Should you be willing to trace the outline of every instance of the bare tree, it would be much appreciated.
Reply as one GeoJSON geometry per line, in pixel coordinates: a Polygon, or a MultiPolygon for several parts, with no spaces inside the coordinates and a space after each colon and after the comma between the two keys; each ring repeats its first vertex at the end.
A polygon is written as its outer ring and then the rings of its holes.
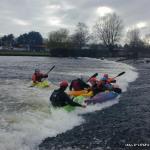
{"type": "Polygon", "coordinates": [[[79,22],[77,25],[75,32],[72,36],[72,41],[75,46],[80,49],[84,46],[86,45],[90,38],[88,28],[85,23],[83,23],[79,22]]]}
{"type": "Polygon", "coordinates": [[[67,29],[63,28],[59,29],[60,30],[50,32],[48,40],[48,46],[50,49],[53,48],[67,48],[67,46],[69,38],[69,31],[67,29]]]}
{"type": "Polygon", "coordinates": [[[127,33],[127,43],[128,43],[130,47],[137,48],[141,47],[142,45],[143,47],[143,42],[140,35],[140,30],[136,28],[132,28],[134,29],[130,29],[127,33]]]}
{"type": "Polygon", "coordinates": [[[132,58],[137,59],[138,59],[140,52],[140,51],[144,49],[144,43],[141,38],[140,34],[140,30],[136,28],[132,28],[134,29],[130,29],[127,33],[127,42],[129,47],[128,48],[128,54],[131,53],[132,53],[132,58]]]}
{"type": "Polygon", "coordinates": [[[150,47],[150,34],[146,34],[144,38],[144,41],[147,47],[150,47]]]}
{"type": "Polygon", "coordinates": [[[122,21],[119,16],[117,16],[114,12],[113,14],[109,14],[103,17],[98,18],[98,19],[95,24],[94,27],[94,34],[99,41],[103,42],[104,45],[109,48],[110,51],[112,51],[114,47],[115,44],[120,40],[123,27],[123,25],[122,21]]]}

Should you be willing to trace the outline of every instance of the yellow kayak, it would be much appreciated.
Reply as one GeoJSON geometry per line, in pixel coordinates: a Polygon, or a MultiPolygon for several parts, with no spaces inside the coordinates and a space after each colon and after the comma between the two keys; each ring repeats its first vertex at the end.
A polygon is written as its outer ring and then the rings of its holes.
{"type": "Polygon", "coordinates": [[[50,87],[50,85],[48,81],[46,79],[45,81],[34,83],[32,82],[31,88],[32,87],[45,88],[50,87]]]}
{"type": "Polygon", "coordinates": [[[93,92],[92,91],[82,90],[80,91],[69,91],[68,94],[70,96],[87,96],[88,97],[93,96],[93,92]]]}

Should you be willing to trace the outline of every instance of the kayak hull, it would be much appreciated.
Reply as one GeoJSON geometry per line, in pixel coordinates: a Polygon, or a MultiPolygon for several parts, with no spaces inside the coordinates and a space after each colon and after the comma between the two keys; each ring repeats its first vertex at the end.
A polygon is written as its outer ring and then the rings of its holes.
{"type": "MultiPolygon", "coordinates": [[[[119,94],[115,92],[111,91],[112,92],[103,92],[98,94],[91,98],[85,100],[86,97],[84,96],[78,96],[74,98],[74,101],[80,104],[86,103],[88,105],[94,104],[101,103],[115,99],[119,94]]],[[[67,112],[71,112],[75,110],[76,108],[75,106],[67,105],[63,107],[65,111],[66,110],[67,112]]]]}
{"type": "Polygon", "coordinates": [[[92,91],[82,90],[80,91],[69,91],[68,94],[70,96],[82,96],[89,97],[93,96],[93,92],[92,91]]]}
{"type": "MultiPolygon", "coordinates": [[[[83,96],[79,96],[75,98],[74,97],[74,101],[80,104],[84,104],[83,103],[85,99],[85,97],[83,96]]],[[[74,111],[76,107],[76,106],[67,105],[63,107],[65,111],[66,110],[68,112],[74,111]]]]}
{"type": "Polygon", "coordinates": [[[31,86],[39,88],[46,88],[50,86],[48,81],[46,80],[41,82],[36,83],[32,83],[32,85],[31,86]]]}
{"type": "Polygon", "coordinates": [[[93,97],[89,99],[86,99],[85,102],[86,103],[89,105],[89,104],[93,104],[105,102],[106,101],[115,99],[119,94],[115,92],[111,91],[112,92],[105,92],[99,93],[93,97]]]}

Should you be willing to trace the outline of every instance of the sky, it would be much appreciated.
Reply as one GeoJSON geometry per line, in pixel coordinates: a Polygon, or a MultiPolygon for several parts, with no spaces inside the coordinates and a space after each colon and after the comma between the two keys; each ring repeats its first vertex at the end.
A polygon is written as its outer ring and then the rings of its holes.
{"type": "Polygon", "coordinates": [[[120,16],[123,21],[124,27],[124,31],[125,31],[133,27],[136,27],[140,29],[143,35],[150,33],[150,0],[0,0],[0,36],[11,33],[17,36],[26,32],[37,31],[41,33],[45,38],[48,37],[48,33],[55,30],[62,28],[66,28],[73,31],[78,22],[83,22],[87,24],[91,28],[94,24],[98,17],[103,16],[109,13],[115,13],[120,16]]]}

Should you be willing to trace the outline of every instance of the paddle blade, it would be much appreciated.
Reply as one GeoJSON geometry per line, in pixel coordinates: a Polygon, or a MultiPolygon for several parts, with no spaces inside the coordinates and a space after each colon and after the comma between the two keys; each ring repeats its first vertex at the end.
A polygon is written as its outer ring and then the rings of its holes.
{"type": "Polygon", "coordinates": [[[122,75],[126,73],[124,72],[122,72],[115,77],[118,77],[122,75]]]}
{"type": "Polygon", "coordinates": [[[98,73],[96,73],[92,75],[87,81],[88,82],[91,78],[99,76],[98,75],[98,73]]]}

